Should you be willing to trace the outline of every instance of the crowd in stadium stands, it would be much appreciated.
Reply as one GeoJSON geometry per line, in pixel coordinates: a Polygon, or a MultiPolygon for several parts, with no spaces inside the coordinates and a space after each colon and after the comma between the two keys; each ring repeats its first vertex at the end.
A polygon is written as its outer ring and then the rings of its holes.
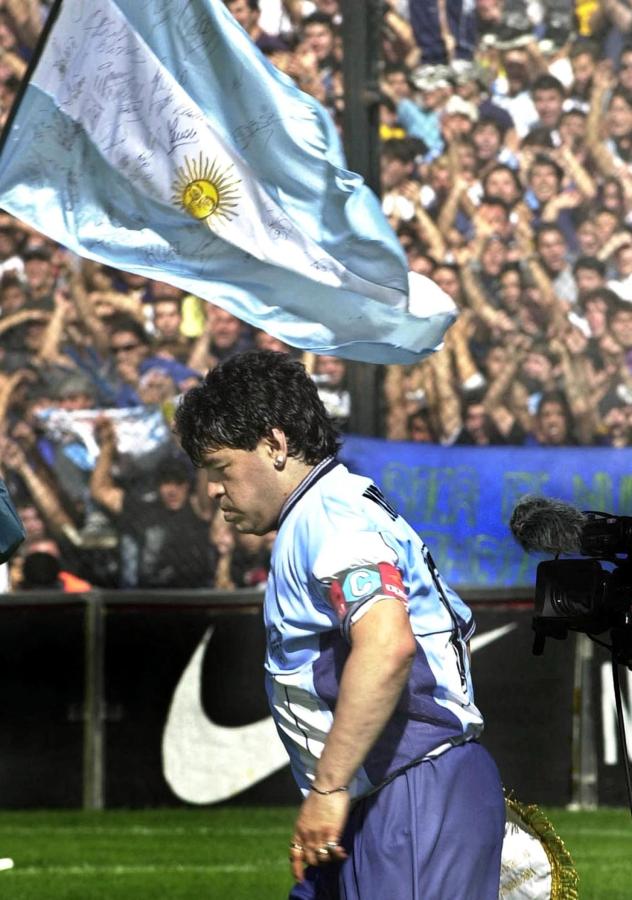
{"type": "MultiPolygon", "coordinates": [[[[478,0],[467,32],[476,36],[471,52],[462,52],[447,23],[439,23],[452,62],[437,59],[436,46],[422,40],[407,0],[387,0],[382,23],[380,128],[383,207],[414,271],[431,276],[462,310],[441,351],[415,366],[388,366],[383,372],[383,437],[444,445],[629,446],[632,432],[632,0],[478,0]]],[[[0,460],[29,537],[13,565],[12,587],[82,589],[89,585],[133,588],[258,586],[265,577],[270,548],[268,539],[239,535],[211,508],[198,475],[183,461],[168,427],[175,399],[216,362],[250,346],[297,352],[222,310],[170,286],[82,260],[0,210],[0,460]]],[[[227,7],[271,61],[324,104],[342,128],[343,94],[339,0],[226,0],[227,7]]],[[[51,4],[40,0],[0,1],[0,121],[5,122],[51,4]]],[[[329,410],[345,430],[353,403],[343,359],[304,357],[329,410]]]]}

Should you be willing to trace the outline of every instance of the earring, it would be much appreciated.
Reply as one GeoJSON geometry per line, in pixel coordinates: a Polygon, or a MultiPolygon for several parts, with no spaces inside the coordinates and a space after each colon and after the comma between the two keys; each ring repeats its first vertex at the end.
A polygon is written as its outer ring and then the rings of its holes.
{"type": "Polygon", "coordinates": [[[280,469],[283,467],[284,463],[284,459],[282,456],[278,456],[275,460],[274,464],[275,468],[280,469]]]}

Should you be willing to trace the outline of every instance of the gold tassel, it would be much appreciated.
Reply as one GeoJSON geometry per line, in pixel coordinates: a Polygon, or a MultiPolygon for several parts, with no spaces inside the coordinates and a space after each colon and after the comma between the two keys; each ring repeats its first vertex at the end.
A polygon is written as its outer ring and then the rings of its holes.
{"type": "Polygon", "coordinates": [[[505,801],[507,805],[522,821],[527,827],[540,841],[545,851],[551,867],[551,900],[578,900],[578,874],[571,856],[563,841],[556,832],[552,824],[537,805],[533,804],[527,805],[521,803],[511,796],[507,795],[505,801]]]}

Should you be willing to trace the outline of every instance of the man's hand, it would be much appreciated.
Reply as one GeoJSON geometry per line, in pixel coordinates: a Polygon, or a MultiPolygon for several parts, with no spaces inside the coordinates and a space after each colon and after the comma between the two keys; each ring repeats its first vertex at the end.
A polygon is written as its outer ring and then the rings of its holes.
{"type": "Polygon", "coordinates": [[[337,792],[324,796],[311,791],[301,806],[294,830],[294,834],[290,847],[290,859],[293,876],[299,881],[303,881],[303,870],[306,865],[316,866],[326,864],[336,860],[344,860],[347,854],[339,843],[349,812],[350,804],[348,792],[337,792]]]}
{"type": "Polygon", "coordinates": [[[103,415],[95,419],[94,424],[94,436],[100,447],[110,446],[116,449],[117,440],[113,422],[107,416],[103,415]]]}
{"type": "Polygon", "coordinates": [[[335,791],[336,787],[349,784],[393,712],[408,677],[417,646],[404,603],[391,599],[384,599],[375,604],[351,626],[351,651],[344,665],[333,723],[317,766],[314,785],[323,791],[332,790],[331,794],[323,795],[311,790],[300,810],[290,848],[293,875],[302,881],[304,865],[320,865],[346,858],[345,851],[338,844],[349,813],[350,801],[348,791],[335,791]]]}

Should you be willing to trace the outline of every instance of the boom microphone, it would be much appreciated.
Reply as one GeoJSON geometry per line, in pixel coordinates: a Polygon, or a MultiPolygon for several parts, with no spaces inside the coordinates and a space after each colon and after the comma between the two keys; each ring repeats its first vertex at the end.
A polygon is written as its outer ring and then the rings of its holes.
{"type": "Polygon", "coordinates": [[[582,537],[583,530],[588,520],[586,515],[571,505],[559,500],[536,495],[526,495],[519,500],[512,513],[509,525],[514,537],[525,551],[549,553],[555,555],[562,554],[581,553],[582,537]]]}

